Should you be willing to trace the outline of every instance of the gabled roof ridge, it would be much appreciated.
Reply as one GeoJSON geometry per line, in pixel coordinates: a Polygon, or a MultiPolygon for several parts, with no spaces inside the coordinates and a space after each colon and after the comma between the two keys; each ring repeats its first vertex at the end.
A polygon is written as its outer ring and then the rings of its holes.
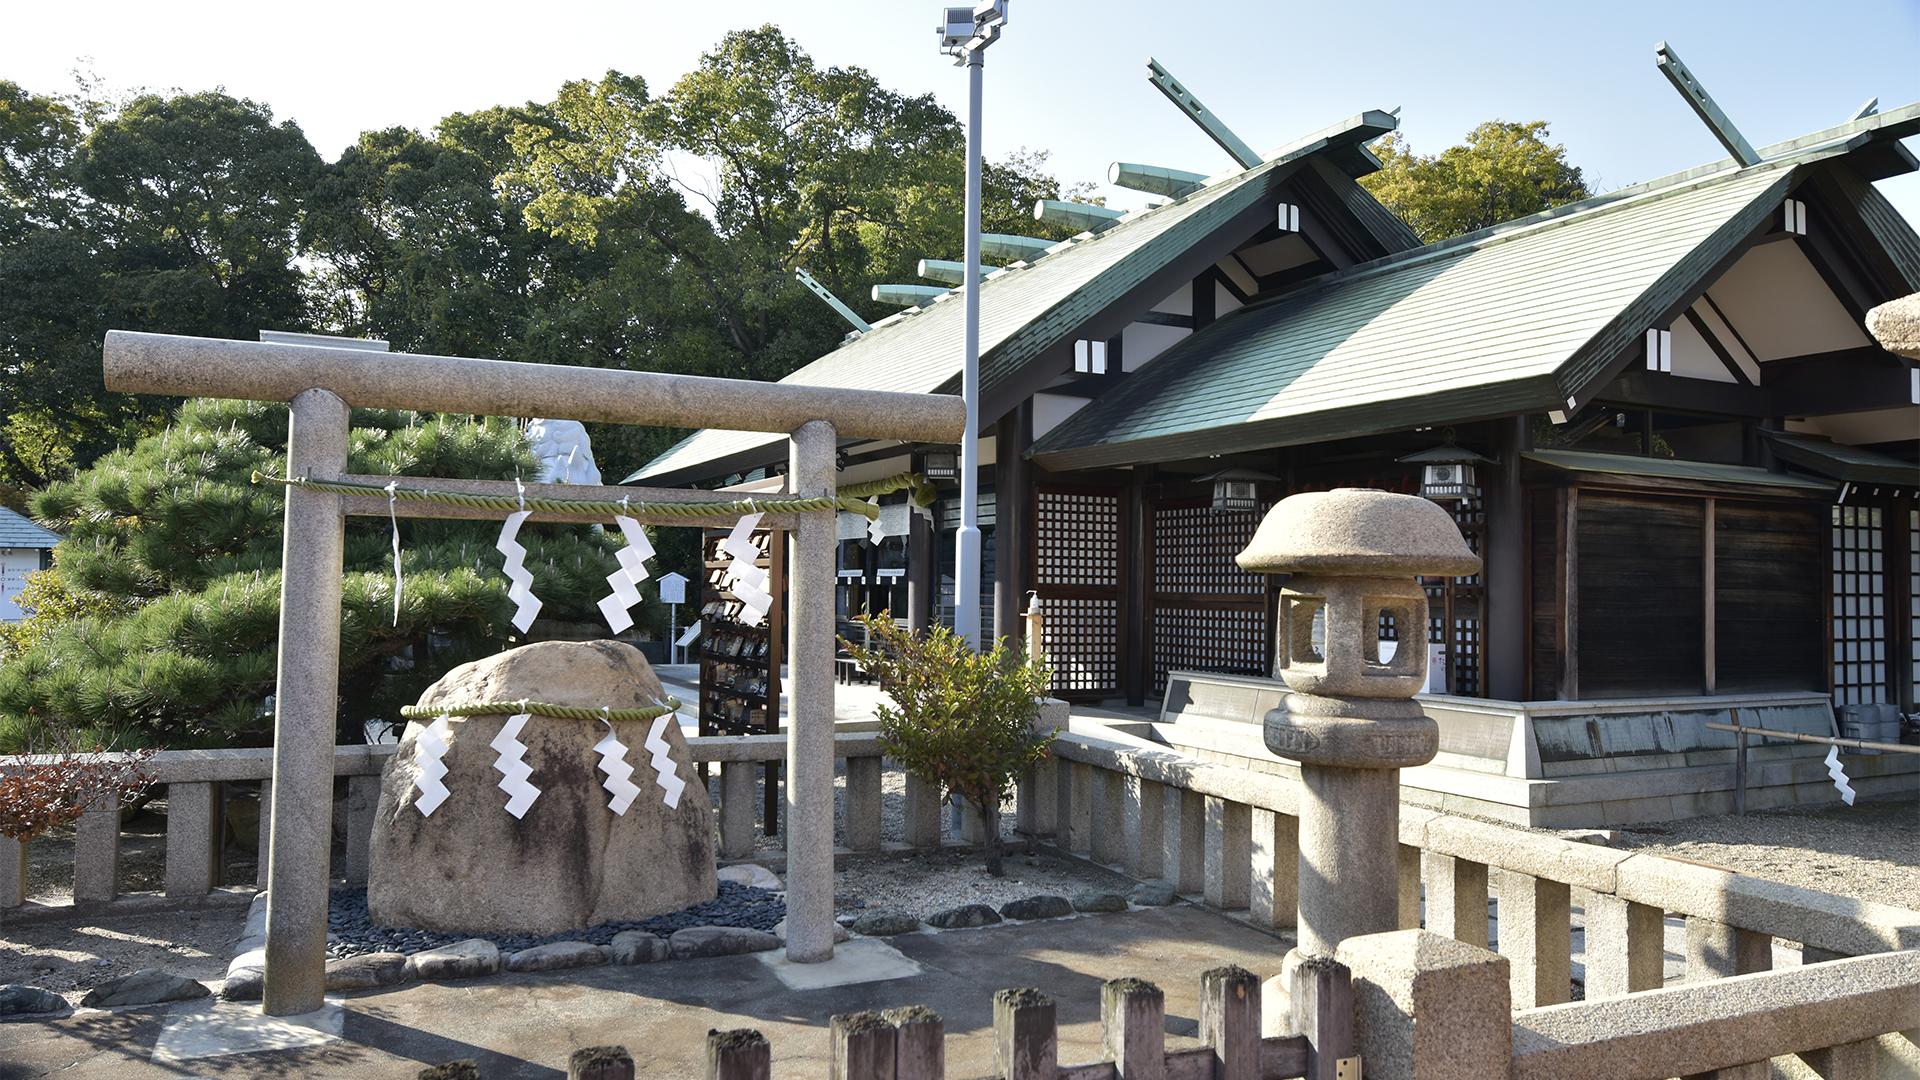
{"type": "Polygon", "coordinates": [[[1399,270],[1409,266],[1538,235],[1568,225],[1585,222],[1692,193],[1703,188],[1788,167],[1794,167],[1844,152],[1827,150],[1769,162],[1743,169],[1722,171],[1698,178],[1693,182],[1655,188],[1655,182],[1625,188],[1539,212],[1403,252],[1399,252],[1305,281],[1295,288],[1239,308],[1231,314],[1277,306],[1380,273],[1399,270]]]}

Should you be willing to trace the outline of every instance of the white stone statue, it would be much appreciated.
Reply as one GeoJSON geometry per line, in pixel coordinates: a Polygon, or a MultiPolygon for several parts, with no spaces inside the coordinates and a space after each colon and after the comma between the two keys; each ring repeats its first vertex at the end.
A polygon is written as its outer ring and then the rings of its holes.
{"type": "Polygon", "coordinates": [[[589,437],[583,425],[576,420],[531,419],[526,430],[526,435],[541,466],[538,482],[600,485],[604,482],[593,458],[589,437]]]}

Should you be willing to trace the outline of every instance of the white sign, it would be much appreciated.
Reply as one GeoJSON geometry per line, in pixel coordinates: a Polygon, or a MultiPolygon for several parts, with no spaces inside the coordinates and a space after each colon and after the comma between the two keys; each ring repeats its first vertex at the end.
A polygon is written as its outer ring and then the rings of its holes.
{"type": "Polygon", "coordinates": [[[41,550],[33,548],[18,548],[14,549],[0,549],[0,621],[18,621],[27,617],[18,605],[17,596],[25,589],[27,576],[40,570],[41,550]]]}
{"type": "Polygon", "coordinates": [[[698,620],[690,625],[684,633],[675,642],[676,646],[685,647],[691,645],[698,637],[702,629],[702,622],[698,620]]]}
{"type": "Polygon", "coordinates": [[[685,588],[690,579],[676,573],[669,573],[657,579],[660,602],[671,605],[686,603],[685,588]]]}

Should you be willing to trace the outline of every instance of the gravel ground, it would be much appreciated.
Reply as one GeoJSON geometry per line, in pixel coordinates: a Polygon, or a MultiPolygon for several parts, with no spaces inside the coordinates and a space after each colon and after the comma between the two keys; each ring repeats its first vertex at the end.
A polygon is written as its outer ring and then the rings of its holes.
{"type": "Polygon", "coordinates": [[[1744,817],[1726,816],[1689,819],[1627,827],[1619,831],[1613,846],[1722,866],[1750,875],[1863,900],[1908,908],[1920,908],[1920,800],[1911,796],[1863,800],[1851,807],[1839,803],[1751,812],[1744,817]]]}

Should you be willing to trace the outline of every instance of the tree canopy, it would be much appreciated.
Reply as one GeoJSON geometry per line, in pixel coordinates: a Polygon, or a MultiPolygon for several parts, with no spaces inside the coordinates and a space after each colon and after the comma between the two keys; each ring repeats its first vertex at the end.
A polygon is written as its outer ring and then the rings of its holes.
{"type": "MultiPolygon", "coordinates": [[[[0,639],[0,753],[14,751],[46,725],[111,745],[229,746],[265,744],[272,726],[264,699],[273,692],[278,648],[283,496],[278,485],[252,483],[252,473],[285,474],[286,405],[196,398],[181,406],[172,424],[31,497],[33,515],[65,533],[54,570],[34,577],[34,616],[0,639]]],[[[347,528],[341,647],[340,741],[358,742],[365,721],[389,717],[452,666],[503,648],[511,631],[493,521],[400,519],[404,577],[397,616],[388,520],[349,518],[347,528]]],[[[513,421],[355,409],[349,451],[351,472],[500,480],[536,472],[528,444],[513,421]]],[[[620,540],[584,526],[529,522],[520,534],[544,617],[595,619],[620,540]]]]}
{"type": "Polygon", "coordinates": [[[1589,197],[1581,169],[1568,163],[1564,144],[1548,145],[1549,125],[1544,120],[1520,123],[1495,120],[1480,124],[1468,133],[1466,142],[1431,156],[1416,155],[1398,132],[1388,136],[1371,147],[1386,167],[1359,183],[1409,224],[1424,243],[1434,242],[1589,197]]]}

